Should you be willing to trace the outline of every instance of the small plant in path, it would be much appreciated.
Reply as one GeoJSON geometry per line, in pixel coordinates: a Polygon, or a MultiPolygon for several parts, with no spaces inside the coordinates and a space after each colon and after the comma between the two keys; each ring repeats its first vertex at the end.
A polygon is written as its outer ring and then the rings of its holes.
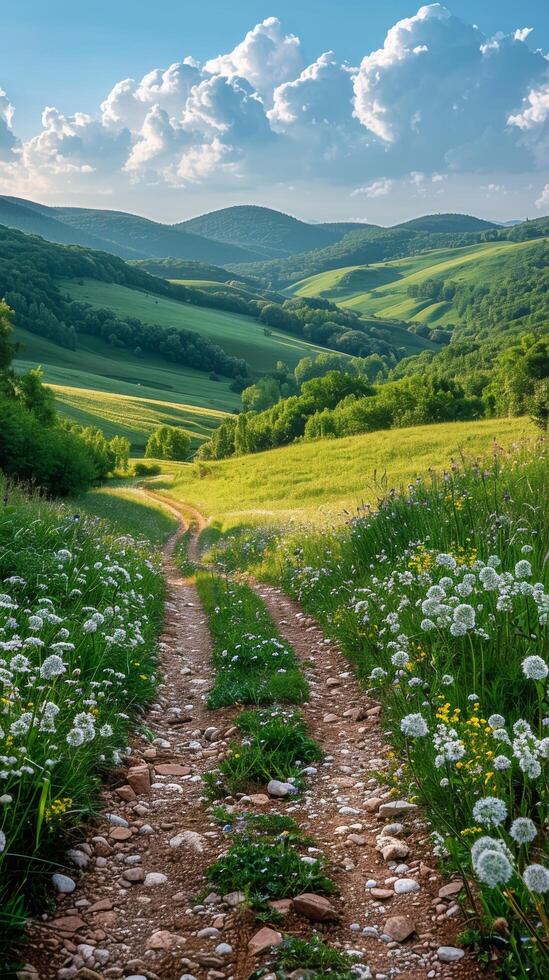
{"type": "Polygon", "coordinates": [[[257,813],[247,812],[235,814],[231,813],[223,806],[214,806],[212,810],[212,815],[216,822],[222,825],[226,833],[243,833],[256,832],[266,838],[282,838],[294,844],[313,844],[313,839],[304,834],[296,821],[291,817],[284,814],[274,813],[257,813]]]}
{"type": "MultiPolygon", "coordinates": [[[[355,962],[348,954],[332,947],[322,940],[318,935],[314,934],[310,939],[304,939],[287,936],[276,951],[276,960],[274,967],[276,975],[282,977],[287,975],[287,971],[301,970],[306,971],[309,980],[326,977],[336,980],[357,980],[357,973],[353,969],[355,962]]],[[[257,971],[253,976],[259,978],[262,972],[272,969],[271,963],[262,971],[257,971]]]]}
{"type": "Polygon", "coordinates": [[[220,763],[218,769],[206,774],[204,780],[212,797],[219,797],[259,786],[265,786],[272,778],[284,781],[292,780],[298,788],[303,782],[303,768],[324,756],[319,745],[307,735],[305,723],[300,713],[277,708],[259,710],[249,710],[241,713],[236,722],[244,737],[242,743],[231,743],[228,756],[220,763]]]}

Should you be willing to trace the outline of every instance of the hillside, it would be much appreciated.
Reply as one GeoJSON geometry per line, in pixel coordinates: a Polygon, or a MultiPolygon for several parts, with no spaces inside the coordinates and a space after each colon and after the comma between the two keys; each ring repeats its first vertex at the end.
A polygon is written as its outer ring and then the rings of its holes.
{"type": "MultiPolygon", "coordinates": [[[[462,300],[465,287],[486,291],[489,287],[510,282],[523,266],[535,268],[537,258],[547,239],[536,239],[525,242],[505,241],[479,244],[462,248],[432,250],[407,258],[380,263],[336,269],[303,280],[288,288],[287,293],[292,296],[319,296],[362,314],[384,317],[395,317],[424,324],[430,327],[448,327],[460,322],[464,316],[462,300]],[[442,293],[437,287],[442,284],[442,293]]],[[[500,321],[504,320],[504,304],[500,310],[500,321]]]]}
{"type": "Polygon", "coordinates": [[[248,262],[261,259],[264,255],[243,247],[207,240],[197,234],[191,234],[168,225],[125,212],[94,209],[63,207],[51,207],[35,202],[12,197],[0,196],[0,223],[24,232],[40,235],[49,241],[80,245],[106,251],[124,258],[162,258],[169,257],[202,261],[223,265],[230,262],[248,262]]]}
{"type": "Polygon", "coordinates": [[[362,503],[374,503],[390,488],[406,485],[428,469],[446,466],[451,457],[463,449],[472,456],[487,454],[494,439],[499,443],[507,444],[535,431],[528,419],[495,419],[472,422],[422,426],[309,443],[300,443],[249,456],[185,466],[175,484],[166,479],[163,484],[170,496],[193,504],[206,514],[213,514],[226,524],[292,521],[346,522],[362,503]]]}
{"type": "Polygon", "coordinates": [[[205,214],[175,225],[176,229],[204,236],[217,241],[249,248],[253,247],[262,252],[265,259],[279,257],[320,248],[333,244],[354,228],[361,228],[359,223],[310,224],[278,211],[265,207],[242,205],[225,208],[205,214]]]}

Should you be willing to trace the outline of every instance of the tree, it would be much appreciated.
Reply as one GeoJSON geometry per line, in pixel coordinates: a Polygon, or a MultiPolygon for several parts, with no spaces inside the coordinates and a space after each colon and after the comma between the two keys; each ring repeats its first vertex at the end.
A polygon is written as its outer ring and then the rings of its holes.
{"type": "Polygon", "coordinates": [[[129,440],[122,436],[115,436],[109,441],[109,446],[114,455],[116,468],[123,472],[127,471],[128,467],[131,444],[129,440]]]}
{"type": "Polygon", "coordinates": [[[532,398],[530,412],[530,416],[535,424],[544,432],[546,432],[549,424],[549,381],[546,379],[541,381],[535,386],[532,398]]]}
{"type": "Polygon", "coordinates": [[[191,437],[181,428],[164,425],[160,427],[152,433],[148,440],[146,445],[145,456],[149,458],[156,458],[170,460],[178,460],[183,461],[188,457],[191,447],[191,437]]]}
{"type": "Polygon", "coordinates": [[[55,399],[53,391],[42,383],[43,371],[40,366],[17,377],[14,382],[15,392],[27,409],[32,412],[44,425],[51,425],[54,421],[56,416],[55,407],[55,399]]]}

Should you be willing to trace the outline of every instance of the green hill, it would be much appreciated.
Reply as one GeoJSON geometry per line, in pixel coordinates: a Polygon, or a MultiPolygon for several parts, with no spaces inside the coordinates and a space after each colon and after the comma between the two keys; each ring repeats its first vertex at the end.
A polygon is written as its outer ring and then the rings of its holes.
{"type": "Polygon", "coordinates": [[[265,259],[291,255],[297,253],[325,247],[333,244],[354,228],[363,227],[358,223],[310,224],[278,211],[265,207],[243,205],[225,208],[205,214],[181,223],[175,226],[179,230],[195,233],[217,241],[254,249],[262,253],[265,259]]]}
{"type": "Polygon", "coordinates": [[[305,279],[288,288],[287,293],[292,296],[319,296],[362,314],[419,322],[432,327],[445,327],[462,319],[459,286],[483,287],[510,279],[521,263],[534,257],[543,239],[523,242],[501,241],[474,245],[463,248],[433,250],[406,258],[380,263],[336,269],[305,279]],[[456,284],[457,288],[451,287],[438,296],[437,283],[456,284]],[[432,284],[432,296],[428,295],[432,284]]]}
{"type": "Polygon", "coordinates": [[[487,231],[497,227],[494,222],[490,222],[470,215],[457,213],[439,213],[426,215],[400,223],[393,227],[411,229],[419,232],[434,233],[462,233],[487,231]]]}
{"type": "MultiPolygon", "coordinates": [[[[93,235],[84,232],[80,233],[56,218],[55,209],[35,204],[29,201],[21,201],[14,198],[0,197],[0,224],[30,234],[38,235],[49,241],[61,244],[76,244],[91,248],[109,250],[108,243],[93,235]]],[[[119,254],[131,256],[131,250],[121,249],[119,254]]]]}

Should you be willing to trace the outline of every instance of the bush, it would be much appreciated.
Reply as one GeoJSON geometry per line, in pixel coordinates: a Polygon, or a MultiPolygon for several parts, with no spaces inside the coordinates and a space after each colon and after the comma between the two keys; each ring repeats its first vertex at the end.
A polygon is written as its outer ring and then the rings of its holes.
{"type": "Polygon", "coordinates": [[[160,474],[162,470],[160,465],[156,463],[148,464],[139,462],[134,464],[134,476],[142,477],[149,476],[155,476],[160,474]]]}
{"type": "Polygon", "coordinates": [[[145,453],[146,457],[151,457],[160,459],[184,461],[188,457],[191,447],[191,437],[181,428],[164,425],[160,427],[152,433],[147,442],[145,453]]]}

